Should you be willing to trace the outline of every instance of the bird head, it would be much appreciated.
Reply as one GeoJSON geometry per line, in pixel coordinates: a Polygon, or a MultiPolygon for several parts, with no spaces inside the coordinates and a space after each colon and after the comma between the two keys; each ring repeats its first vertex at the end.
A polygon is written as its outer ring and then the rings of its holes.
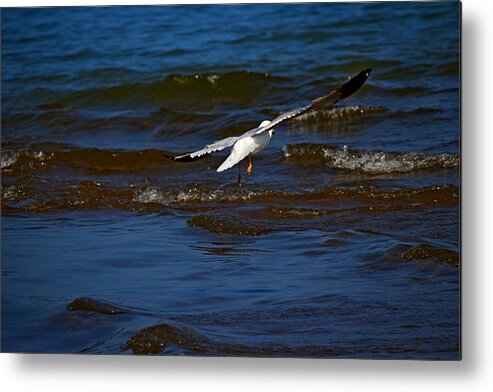
{"type": "MultiPolygon", "coordinates": [[[[260,123],[259,128],[264,127],[270,124],[270,121],[266,120],[265,120],[260,123]]],[[[270,137],[272,137],[274,133],[275,135],[275,131],[274,129],[270,129],[268,132],[270,137]]]]}

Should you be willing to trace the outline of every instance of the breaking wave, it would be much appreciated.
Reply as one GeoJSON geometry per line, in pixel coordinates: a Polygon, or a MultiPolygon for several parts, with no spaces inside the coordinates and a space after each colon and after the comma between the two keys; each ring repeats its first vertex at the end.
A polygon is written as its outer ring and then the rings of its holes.
{"type": "MultiPolygon", "coordinates": [[[[415,189],[407,188],[384,190],[369,186],[324,187],[313,191],[290,192],[270,189],[241,189],[191,185],[178,188],[138,187],[131,184],[127,186],[116,186],[109,183],[88,180],[80,181],[53,181],[48,183],[42,179],[27,178],[25,184],[17,185],[9,185],[2,187],[2,206],[4,210],[41,211],[69,209],[73,210],[105,208],[114,208],[132,211],[151,212],[160,211],[172,207],[198,211],[216,209],[240,204],[264,207],[263,213],[273,218],[284,217],[298,217],[324,216],[335,212],[326,208],[327,203],[344,203],[339,208],[352,208],[357,206],[359,212],[381,212],[405,208],[419,208],[425,205],[456,205],[459,200],[459,188],[453,185],[438,185],[415,189]],[[313,206],[300,208],[299,203],[313,206]]],[[[211,218],[196,223],[200,226],[204,224],[210,226],[211,218]]]]}
{"type": "MultiPolygon", "coordinates": [[[[59,165],[85,171],[125,172],[160,169],[170,164],[170,161],[163,158],[163,151],[155,149],[141,150],[105,150],[94,148],[83,148],[53,143],[47,143],[32,146],[24,150],[2,151],[1,160],[1,168],[4,174],[19,174],[27,171],[48,169],[53,165],[59,165]]],[[[426,153],[369,151],[352,149],[346,146],[340,147],[322,144],[302,143],[304,144],[287,145],[283,147],[284,156],[287,160],[304,164],[324,165],[330,168],[351,171],[357,171],[370,174],[406,173],[426,169],[457,168],[460,163],[460,155],[449,153],[426,153]]]]}
{"type": "Polygon", "coordinates": [[[380,107],[365,106],[357,105],[347,106],[335,107],[309,112],[293,119],[294,122],[302,122],[314,120],[319,121],[329,122],[332,124],[339,122],[344,122],[370,114],[375,114],[387,112],[388,108],[380,107]]]}
{"type": "Polygon", "coordinates": [[[203,187],[191,186],[193,187],[177,190],[162,190],[150,187],[136,193],[134,200],[136,202],[142,203],[175,204],[200,203],[234,203],[261,200],[263,201],[275,198],[279,198],[288,195],[281,192],[277,192],[272,190],[226,190],[203,187]]]}
{"type": "Polygon", "coordinates": [[[342,148],[328,145],[303,143],[305,144],[287,145],[283,147],[284,155],[286,159],[302,163],[311,163],[322,164],[330,168],[351,171],[357,171],[372,175],[394,173],[404,173],[427,169],[433,169],[454,168],[459,166],[460,162],[460,158],[459,154],[443,153],[423,153],[401,152],[368,151],[352,149],[346,146],[342,148]]]}

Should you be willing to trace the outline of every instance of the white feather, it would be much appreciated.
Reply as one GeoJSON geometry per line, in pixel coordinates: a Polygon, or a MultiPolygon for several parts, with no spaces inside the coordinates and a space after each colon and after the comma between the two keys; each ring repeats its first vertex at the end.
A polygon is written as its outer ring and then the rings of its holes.
{"type": "Polygon", "coordinates": [[[242,160],[255,150],[257,146],[252,137],[248,137],[239,140],[235,143],[230,154],[217,170],[217,172],[221,172],[228,169],[232,167],[242,160]]]}
{"type": "MultiPolygon", "coordinates": [[[[225,160],[217,170],[217,172],[221,172],[226,170],[232,167],[248,156],[250,154],[254,155],[258,153],[264,149],[269,143],[274,130],[257,135],[245,137],[240,139],[234,144],[231,152],[227,159],[225,160]]],[[[266,126],[271,122],[267,121],[263,121],[260,125],[260,127],[266,126]]]]}

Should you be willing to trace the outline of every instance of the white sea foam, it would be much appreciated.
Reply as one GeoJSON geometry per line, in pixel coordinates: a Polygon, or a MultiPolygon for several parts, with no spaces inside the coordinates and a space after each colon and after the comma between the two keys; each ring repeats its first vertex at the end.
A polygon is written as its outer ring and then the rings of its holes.
{"type": "Polygon", "coordinates": [[[319,162],[324,165],[331,168],[352,171],[360,171],[369,174],[378,174],[406,172],[411,172],[416,170],[438,168],[447,168],[458,167],[460,163],[460,159],[459,154],[443,153],[388,152],[380,151],[375,151],[353,150],[346,146],[342,147],[338,147],[310,144],[301,144],[297,145],[288,145],[283,148],[285,158],[302,161],[319,162]]]}

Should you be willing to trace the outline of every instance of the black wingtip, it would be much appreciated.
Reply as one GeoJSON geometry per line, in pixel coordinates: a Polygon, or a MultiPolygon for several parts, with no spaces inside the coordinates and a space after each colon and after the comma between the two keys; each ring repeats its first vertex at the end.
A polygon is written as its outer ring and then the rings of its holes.
{"type": "Polygon", "coordinates": [[[370,67],[361,71],[347,82],[340,88],[340,98],[337,100],[340,101],[350,96],[362,87],[371,74],[372,70],[370,67]]]}
{"type": "Polygon", "coordinates": [[[372,68],[368,68],[362,71],[361,72],[362,76],[365,78],[365,82],[368,79],[371,74],[372,70],[372,68]]]}
{"type": "Polygon", "coordinates": [[[166,153],[163,152],[162,155],[168,159],[178,162],[191,162],[202,159],[206,158],[206,157],[211,154],[204,154],[200,156],[197,156],[192,158],[189,153],[184,154],[180,155],[174,155],[166,153]]]}
{"type": "Polygon", "coordinates": [[[176,161],[176,157],[170,154],[166,153],[163,152],[162,155],[166,158],[170,160],[176,161]]]}
{"type": "Polygon", "coordinates": [[[372,70],[372,68],[367,68],[361,71],[354,77],[352,79],[361,83],[364,83],[368,79],[371,74],[372,70]]]}

